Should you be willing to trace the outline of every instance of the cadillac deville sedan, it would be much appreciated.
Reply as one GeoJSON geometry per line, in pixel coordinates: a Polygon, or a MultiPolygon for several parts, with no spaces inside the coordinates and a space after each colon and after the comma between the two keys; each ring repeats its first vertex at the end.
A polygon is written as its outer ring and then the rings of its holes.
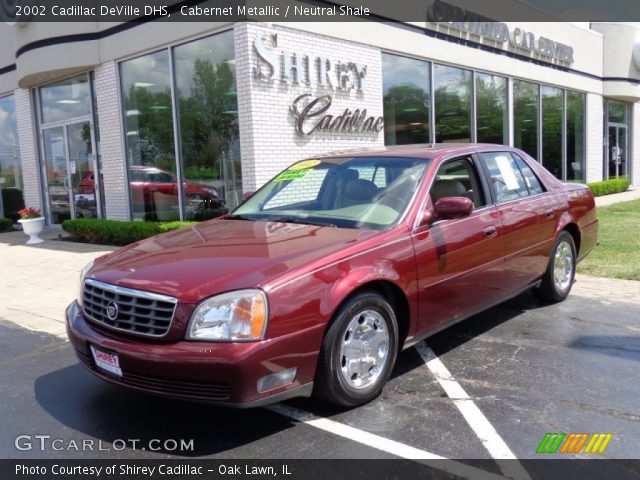
{"type": "Polygon", "coordinates": [[[380,393],[393,368],[398,353],[446,327],[530,289],[545,302],[562,302],[571,291],[576,265],[596,244],[598,223],[592,194],[585,185],[563,183],[520,150],[496,145],[440,145],[400,147],[325,156],[298,162],[276,176],[229,215],[132,244],[97,259],[82,271],[79,297],[67,310],[67,332],[80,361],[97,376],[109,382],[147,393],[249,408],[311,393],[338,406],[354,406],[370,401],[380,393]]]}

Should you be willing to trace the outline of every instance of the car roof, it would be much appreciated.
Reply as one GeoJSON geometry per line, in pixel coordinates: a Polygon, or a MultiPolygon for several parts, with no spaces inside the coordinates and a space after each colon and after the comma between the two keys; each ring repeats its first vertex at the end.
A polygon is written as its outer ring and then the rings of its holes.
{"type": "Polygon", "coordinates": [[[514,149],[508,146],[496,144],[464,143],[436,143],[434,144],[421,144],[401,145],[342,151],[335,151],[316,156],[315,158],[344,157],[368,157],[373,156],[378,157],[391,156],[433,159],[437,157],[468,154],[474,151],[500,150],[509,151],[514,149]]]}

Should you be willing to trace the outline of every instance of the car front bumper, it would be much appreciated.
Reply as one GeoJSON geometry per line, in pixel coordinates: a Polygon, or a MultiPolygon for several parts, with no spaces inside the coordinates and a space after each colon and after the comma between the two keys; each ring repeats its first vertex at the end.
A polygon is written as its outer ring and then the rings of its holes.
{"type": "Polygon", "coordinates": [[[183,341],[168,343],[121,336],[102,329],[97,329],[85,319],[78,303],[74,301],[66,310],[66,326],[69,339],[83,365],[100,378],[111,383],[147,393],[168,397],[186,399],[241,408],[257,407],[297,396],[311,396],[322,330],[322,325],[277,338],[257,342],[235,343],[183,341]],[[90,346],[117,355],[123,376],[114,375],[99,368],[94,361],[90,346]],[[263,392],[258,392],[257,385],[259,379],[295,367],[297,371],[294,381],[263,392]]]}

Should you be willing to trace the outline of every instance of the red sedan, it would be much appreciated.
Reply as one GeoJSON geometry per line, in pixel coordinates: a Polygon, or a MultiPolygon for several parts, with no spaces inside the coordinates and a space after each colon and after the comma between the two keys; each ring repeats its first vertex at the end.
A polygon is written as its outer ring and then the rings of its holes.
{"type": "MultiPolygon", "coordinates": [[[[174,173],[151,166],[129,166],[129,178],[134,210],[154,209],[153,192],[158,192],[168,196],[178,196],[178,180],[174,173]]],[[[183,183],[185,195],[188,199],[194,201],[218,199],[218,192],[214,189],[187,181],[183,183]]],[[[88,171],[79,182],[78,189],[79,194],[95,194],[95,180],[93,171],[88,171]]]]}
{"type": "Polygon", "coordinates": [[[596,244],[598,224],[592,193],[585,185],[562,183],[521,150],[495,145],[455,145],[437,144],[334,155],[302,161],[283,171],[227,216],[138,242],[97,259],[82,272],[80,298],[67,309],[67,333],[82,363],[104,380],[145,392],[236,406],[257,406],[295,396],[316,395],[337,405],[352,406],[368,402],[379,394],[390,375],[398,352],[450,325],[531,288],[543,301],[558,302],[566,298],[572,287],[576,265],[596,244]]]}

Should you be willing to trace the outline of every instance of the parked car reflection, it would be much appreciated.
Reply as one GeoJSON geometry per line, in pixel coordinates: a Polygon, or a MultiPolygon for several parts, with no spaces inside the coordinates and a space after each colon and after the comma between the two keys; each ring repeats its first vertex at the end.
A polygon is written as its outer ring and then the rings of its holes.
{"type": "MultiPolygon", "coordinates": [[[[179,219],[178,179],[174,173],[153,166],[130,166],[129,171],[129,181],[132,205],[134,215],[141,215],[146,220],[170,221],[179,219]]],[[[226,213],[225,202],[220,198],[217,190],[211,187],[185,181],[183,185],[185,197],[185,208],[186,218],[196,220],[211,218],[226,213]]],[[[84,194],[93,194],[95,190],[95,183],[94,172],[90,171],[82,179],[79,186],[79,193],[84,194]]]]}

